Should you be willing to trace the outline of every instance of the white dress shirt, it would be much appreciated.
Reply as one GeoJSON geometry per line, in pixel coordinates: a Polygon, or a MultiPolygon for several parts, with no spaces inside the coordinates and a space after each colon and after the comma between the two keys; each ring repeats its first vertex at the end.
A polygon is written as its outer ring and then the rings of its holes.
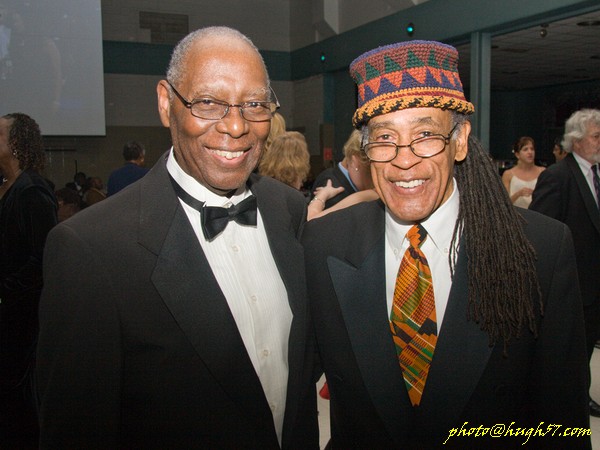
{"type": "Polygon", "coordinates": [[[600,205],[600,201],[597,197],[596,192],[594,187],[593,178],[592,164],[577,154],[573,152],[573,155],[579,166],[581,171],[585,178],[597,205],[600,205]]]}
{"type": "MultiPolygon", "coordinates": [[[[420,247],[427,259],[431,270],[435,304],[437,328],[439,333],[445,312],[452,283],[449,259],[450,244],[458,215],[459,203],[458,187],[453,179],[453,193],[427,220],[420,222],[427,232],[428,236],[420,247]]],[[[410,244],[405,235],[414,224],[399,221],[386,208],[385,229],[386,289],[386,295],[388,311],[392,310],[395,285],[398,271],[403,257],[410,244]]],[[[455,247],[458,248],[458,241],[455,247]]]]}
{"type": "MultiPolygon", "coordinates": [[[[186,213],[228,304],[251,361],[258,376],[271,409],[280,446],[286,400],[288,373],[288,342],[292,319],[287,293],[270,249],[260,211],[257,214],[257,227],[240,225],[230,220],[225,230],[211,241],[205,239],[201,229],[200,213],[180,199],[181,205],[186,213]]],[[[242,189],[230,198],[216,195],[183,171],[176,161],[172,149],[167,162],[167,169],[176,182],[190,195],[209,206],[230,207],[252,194],[248,189],[242,189]]],[[[236,364],[232,361],[232,371],[236,364]]]]}

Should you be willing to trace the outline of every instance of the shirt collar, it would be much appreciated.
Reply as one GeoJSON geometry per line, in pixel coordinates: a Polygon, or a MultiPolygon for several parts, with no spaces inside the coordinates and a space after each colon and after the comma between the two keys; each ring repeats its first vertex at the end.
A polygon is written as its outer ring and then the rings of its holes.
{"type": "Polygon", "coordinates": [[[581,169],[586,175],[590,173],[592,165],[589,161],[586,160],[575,152],[572,152],[573,155],[578,164],[581,169]]]}
{"type": "MultiPolygon", "coordinates": [[[[449,249],[458,215],[459,207],[459,194],[457,184],[453,178],[453,190],[448,200],[441,205],[433,214],[421,223],[427,232],[429,238],[438,250],[442,251],[449,249]]],[[[403,245],[407,231],[415,224],[401,221],[394,217],[386,207],[386,234],[389,242],[397,242],[403,245]]]]}
{"type": "Polygon", "coordinates": [[[349,174],[349,172],[347,168],[343,166],[341,162],[337,164],[339,165],[338,166],[341,171],[347,179],[355,191],[358,191],[357,187],[356,187],[351,178],[349,174]]]}
{"type": "Polygon", "coordinates": [[[174,155],[172,147],[167,160],[167,169],[169,173],[178,184],[189,194],[193,197],[209,206],[229,207],[233,204],[237,204],[249,195],[250,191],[245,187],[238,189],[231,198],[219,195],[211,191],[185,172],[178,163],[174,155]]]}

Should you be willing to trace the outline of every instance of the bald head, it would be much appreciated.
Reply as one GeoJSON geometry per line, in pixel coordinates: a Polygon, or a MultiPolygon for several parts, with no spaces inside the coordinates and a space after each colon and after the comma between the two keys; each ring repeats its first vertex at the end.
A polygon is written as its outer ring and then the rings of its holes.
{"type": "Polygon", "coordinates": [[[180,82],[185,75],[187,58],[191,50],[196,49],[207,49],[215,47],[222,49],[227,48],[238,49],[243,48],[256,53],[262,65],[268,85],[270,84],[265,64],[259,51],[248,37],[236,30],[228,27],[218,26],[198,29],[188,35],[178,43],[174,49],[167,71],[167,79],[172,83],[176,85],[180,82]]]}

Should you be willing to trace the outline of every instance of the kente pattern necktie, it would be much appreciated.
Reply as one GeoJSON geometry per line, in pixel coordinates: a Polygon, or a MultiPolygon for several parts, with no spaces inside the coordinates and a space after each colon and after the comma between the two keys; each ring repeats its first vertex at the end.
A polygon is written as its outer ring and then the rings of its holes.
{"type": "Polygon", "coordinates": [[[600,178],[598,172],[598,164],[594,164],[596,165],[592,165],[593,179],[593,183],[595,190],[596,194],[597,204],[600,209],[600,178]]]}
{"type": "Polygon", "coordinates": [[[257,203],[256,198],[253,194],[236,205],[233,205],[229,208],[204,206],[204,203],[193,197],[188,193],[171,177],[170,178],[174,189],[178,197],[191,207],[200,211],[201,217],[201,225],[203,234],[207,240],[211,240],[223,231],[226,227],[229,221],[233,220],[241,225],[257,226],[257,203]]]}
{"type": "Polygon", "coordinates": [[[420,247],[427,236],[427,231],[418,223],[412,227],[406,235],[411,245],[406,251],[401,262],[396,281],[393,303],[390,319],[390,325],[400,365],[411,402],[413,406],[418,406],[421,400],[437,340],[437,330],[435,306],[431,272],[427,260],[420,247]]]}

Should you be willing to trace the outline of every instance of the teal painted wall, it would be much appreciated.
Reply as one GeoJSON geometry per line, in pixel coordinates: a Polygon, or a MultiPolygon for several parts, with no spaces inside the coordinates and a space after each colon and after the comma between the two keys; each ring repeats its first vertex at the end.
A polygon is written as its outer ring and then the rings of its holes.
{"type": "MultiPolygon", "coordinates": [[[[103,41],[103,56],[104,72],[114,74],[157,75],[165,75],[174,45],[113,41],[103,41]]],[[[292,80],[290,60],[291,56],[289,52],[260,51],[272,80],[281,81],[292,80]]]]}
{"type": "MultiPolygon", "coordinates": [[[[410,39],[405,32],[405,25],[413,21],[416,29],[412,39],[430,39],[458,45],[469,41],[471,33],[480,31],[498,34],[599,9],[600,5],[597,0],[432,0],[309,46],[289,52],[261,51],[272,80],[281,81],[301,80],[319,74],[324,74],[324,116],[321,121],[334,124],[335,158],[340,159],[342,146],[351,130],[351,117],[355,107],[355,88],[347,72],[350,62],[362,53],[379,46],[410,39]],[[321,62],[321,53],[327,57],[321,62]]],[[[585,101],[575,102],[562,101],[557,105],[554,100],[565,97],[565,92],[579,95],[579,90],[596,92],[600,83],[593,83],[588,87],[566,86],[519,92],[493,92],[490,109],[490,151],[495,158],[510,159],[510,145],[520,135],[530,135],[536,140],[539,157],[547,158],[548,147],[564,123],[548,117],[558,116],[555,110],[568,111],[585,101]]],[[[106,73],[127,74],[164,75],[173,46],[126,42],[104,41],[104,69],[106,73]]]]}
{"type": "MultiPolygon", "coordinates": [[[[539,23],[544,20],[549,21],[599,9],[598,0],[430,0],[430,1],[303,48],[291,52],[261,51],[273,80],[296,80],[323,73],[346,70],[352,60],[364,52],[382,45],[409,40],[404,27],[412,21],[416,28],[412,39],[438,40],[455,45],[469,41],[470,34],[479,31],[497,34],[539,23]],[[321,62],[321,53],[326,55],[326,62],[321,62]]],[[[173,47],[169,45],[127,42],[103,41],[105,73],[153,74],[163,74],[173,47]]]]}

